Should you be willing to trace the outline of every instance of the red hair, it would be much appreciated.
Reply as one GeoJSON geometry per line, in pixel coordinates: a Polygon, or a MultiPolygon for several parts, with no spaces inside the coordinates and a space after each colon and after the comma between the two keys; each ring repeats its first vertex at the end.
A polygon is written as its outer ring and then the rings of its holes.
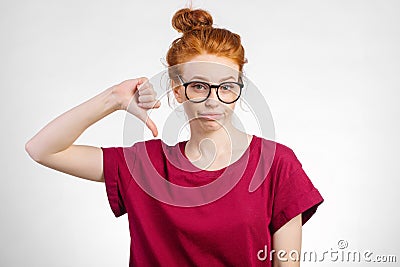
{"type": "Polygon", "coordinates": [[[183,35],[173,41],[167,53],[166,60],[170,67],[179,64],[184,63],[196,56],[202,54],[212,54],[214,55],[228,58],[234,62],[239,66],[239,71],[242,72],[243,66],[247,61],[244,56],[244,49],[241,43],[241,39],[239,35],[226,29],[219,28],[215,28],[212,26],[213,20],[209,12],[201,9],[197,9],[193,10],[188,8],[184,8],[177,11],[172,19],[172,26],[183,35]]]}

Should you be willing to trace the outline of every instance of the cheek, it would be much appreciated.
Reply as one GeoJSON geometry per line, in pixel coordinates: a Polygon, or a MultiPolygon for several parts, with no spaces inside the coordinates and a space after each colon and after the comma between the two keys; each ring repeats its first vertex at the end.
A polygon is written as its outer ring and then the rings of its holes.
{"type": "Polygon", "coordinates": [[[184,101],[186,102],[183,104],[185,112],[191,117],[192,117],[197,113],[195,112],[199,109],[195,106],[196,105],[188,101],[184,101]]]}
{"type": "Polygon", "coordinates": [[[226,113],[230,115],[234,113],[235,105],[235,103],[233,104],[226,105],[226,109],[225,107],[226,113]]]}

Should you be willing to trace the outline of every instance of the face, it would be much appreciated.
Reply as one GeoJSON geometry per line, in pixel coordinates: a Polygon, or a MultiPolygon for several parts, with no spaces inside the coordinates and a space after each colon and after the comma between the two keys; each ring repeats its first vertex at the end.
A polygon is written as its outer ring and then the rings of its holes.
{"type": "MultiPolygon", "coordinates": [[[[212,87],[209,97],[204,101],[199,103],[195,103],[188,101],[185,95],[185,88],[181,85],[175,87],[173,83],[173,90],[175,97],[178,102],[183,104],[184,108],[189,120],[190,126],[196,130],[211,131],[215,131],[223,127],[231,127],[231,119],[235,106],[236,102],[229,104],[224,103],[219,100],[216,93],[216,89],[212,87]]],[[[198,81],[206,82],[212,85],[217,85],[226,82],[237,82],[239,75],[239,66],[228,58],[207,54],[197,56],[182,65],[180,78],[181,77],[183,82],[198,81]]]]}

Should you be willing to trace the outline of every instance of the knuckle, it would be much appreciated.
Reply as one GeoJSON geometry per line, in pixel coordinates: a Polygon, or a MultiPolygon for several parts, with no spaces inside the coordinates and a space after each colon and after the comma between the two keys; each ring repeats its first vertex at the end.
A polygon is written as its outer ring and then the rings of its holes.
{"type": "Polygon", "coordinates": [[[147,103],[142,103],[142,107],[147,109],[151,108],[151,103],[145,102],[147,103]]]}

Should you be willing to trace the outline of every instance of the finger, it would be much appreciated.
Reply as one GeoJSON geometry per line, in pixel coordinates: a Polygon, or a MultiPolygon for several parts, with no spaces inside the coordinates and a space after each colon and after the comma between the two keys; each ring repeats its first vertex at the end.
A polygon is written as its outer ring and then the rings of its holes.
{"type": "Polygon", "coordinates": [[[161,106],[161,102],[158,100],[154,101],[148,102],[139,102],[138,105],[143,108],[149,109],[154,108],[159,108],[161,106]]]}
{"type": "Polygon", "coordinates": [[[153,107],[154,108],[159,108],[161,105],[161,101],[159,100],[154,101],[156,102],[153,107]]]}
{"type": "Polygon", "coordinates": [[[144,84],[149,80],[145,77],[139,77],[141,78],[137,78],[136,80],[138,84],[139,85],[144,84]]]}
{"type": "Polygon", "coordinates": [[[139,91],[139,95],[151,95],[156,96],[157,94],[154,90],[152,86],[146,84],[141,87],[140,87],[139,91]]]}
{"type": "Polygon", "coordinates": [[[152,85],[147,83],[142,86],[138,90],[139,95],[150,95],[154,96],[155,99],[157,95],[157,94],[154,89],[152,85]]]}
{"type": "Polygon", "coordinates": [[[154,137],[156,137],[158,135],[158,131],[156,126],[152,119],[148,116],[147,117],[142,119],[142,120],[145,124],[148,129],[150,129],[154,137]]]}
{"type": "Polygon", "coordinates": [[[153,95],[141,95],[138,97],[138,101],[143,103],[150,102],[156,101],[155,100],[154,98],[153,95]]]}
{"type": "Polygon", "coordinates": [[[140,92],[141,90],[146,88],[150,86],[150,83],[149,83],[147,78],[143,77],[137,79],[138,83],[137,84],[137,88],[139,91],[140,92]]]}
{"type": "Polygon", "coordinates": [[[154,137],[156,137],[158,135],[158,131],[156,126],[155,124],[148,115],[147,112],[142,110],[139,114],[136,115],[138,119],[139,119],[145,123],[146,127],[150,129],[151,130],[154,137]]]}
{"type": "Polygon", "coordinates": [[[151,117],[147,117],[146,124],[147,127],[151,130],[154,137],[156,137],[158,134],[158,130],[155,124],[150,118],[151,117]]]}

